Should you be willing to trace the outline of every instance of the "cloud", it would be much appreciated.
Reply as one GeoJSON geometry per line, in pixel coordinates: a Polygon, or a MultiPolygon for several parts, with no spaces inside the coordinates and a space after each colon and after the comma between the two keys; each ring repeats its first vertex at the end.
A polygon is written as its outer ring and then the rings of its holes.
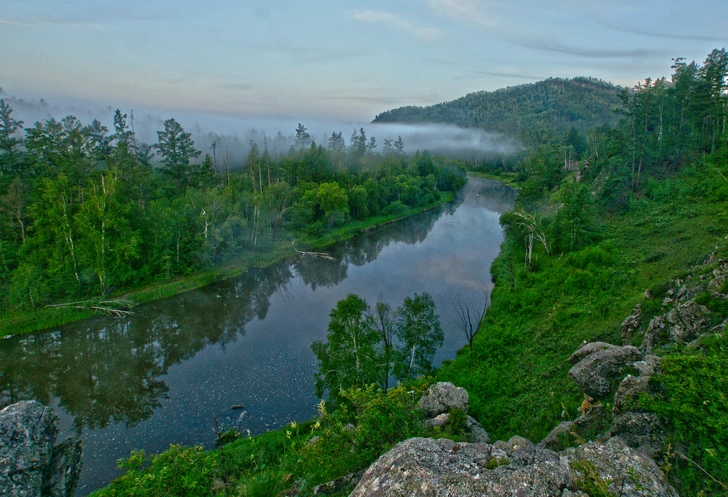
{"type": "Polygon", "coordinates": [[[534,39],[530,40],[514,40],[515,44],[528,48],[565,54],[589,58],[639,58],[657,56],[666,56],[669,52],[665,50],[645,49],[592,49],[585,47],[574,47],[565,45],[557,41],[537,40],[534,39]]]}
{"type": "Polygon", "coordinates": [[[44,19],[34,20],[29,22],[12,19],[0,19],[0,24],[8,25],[26,28],[61,27],[64,28],[88,28],[98,30],[104,30],[99,24],[89,22],[81,21],[57,19],[44,19]]]}
{"type": "Polygon", "coordinates": [[[436,28],[416,25],[392,13],[381,11],[365,10],[367,11],[357,11],[354,15],[355,19],[365,22],[379,23],[392,26],[403,29],[423,39],[430,41],[440,36],[443,32],[436,28]]]}
{"type": "Polygon", "coordinates": [[[249,84],[229,84],[225,85],[218,85],[219,88],[228,89],[241,90],[245,91],[254,89],[254,86],[253,86],[249,84]]]}
{"type": "Polygon", "coordinates": [[[671,33],[646,30],[625,27],[609,22],[601,22],[604,26],[619,32],[664,39],[670,39],[692,41],[700,41],[723,42],[728,41],[728,36],[703,35],[689,34],[671,33]]]}
{"type": "Polygon", "coordinates": [[[473,69],[473,63],[458,62],[453,60],[430,57],[422,60],[423,63],[441,65],[456,68],[465,72],[465,74],[453,77],[454,80],[471,79],[479,75],[492,76],[500,78],[506,78],[530,80],[533,81],[543,79],[542,77],[509,71],[486,71],[473,69]]]}
{"type": "Polygon", "coordinates": [[[459,21],[477,25],[481,27],[490,28],[496,26],[496,21],[494,16],[488,12],[484,2],[480,0],[429,0],[430,6],[435,12],[459,21]]]}

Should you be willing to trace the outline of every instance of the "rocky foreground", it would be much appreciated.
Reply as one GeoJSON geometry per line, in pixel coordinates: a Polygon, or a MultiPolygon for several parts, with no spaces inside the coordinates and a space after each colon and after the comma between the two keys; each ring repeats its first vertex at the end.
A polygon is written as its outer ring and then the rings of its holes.
{"type": "Polygon", "coordinates": [[[0,495],[11,497],[62,497],[73,496],[80,476],[81,467],[82,441],[77,438],[71,438],[58,445],[54,445],[59,431],[59,420],[53,410],[34,401],[24,401],[8,406],[0,412],[0,495]]]}

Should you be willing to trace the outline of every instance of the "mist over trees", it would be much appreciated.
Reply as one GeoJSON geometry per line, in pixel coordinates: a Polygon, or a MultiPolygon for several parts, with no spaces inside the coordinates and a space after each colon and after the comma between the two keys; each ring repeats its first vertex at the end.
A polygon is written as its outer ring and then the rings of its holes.
{"type": "Polygon", "coordinates": [[[394,149],[379,152],[371,139],[363,143],[364,129],[358,130],[347,146],[340,132],[334,132],[327,148],[315,142],[300,123],[293,143],[262,136],[262,146],[250,139],[245,162],[233,162],[219,140],[207,150],[199,150],[191,134],[174,119],[165,120],[155,143],[145,143],[136,136],[132,118],[118,110],[114,114],[112,131],[97,120],[86,125],[72,115],[58,121],[52,118],[29,126],[15,117],[12,107],[6,100],[0,100],[0,289],[0,310],[42,306],[48,303],[108,295],[120,289],[189,274],[233,262],[244,254],[266,251],[302,236],[317,236],[350,222],[383,215],[402,215],[410,209],[437,203],[444,192],[458,190],[464,183],[463,174],[446,161],[423,153],[408,157],[394,149]]]}

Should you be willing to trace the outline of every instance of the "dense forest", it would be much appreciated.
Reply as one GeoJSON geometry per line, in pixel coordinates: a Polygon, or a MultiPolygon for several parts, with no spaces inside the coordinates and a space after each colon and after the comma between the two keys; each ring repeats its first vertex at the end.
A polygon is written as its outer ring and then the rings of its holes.
{"type": "Polygon", "coordinates": [[[427,152],[406,156],[402,139],[386,139],[380,153],[375,137],[367,138],[365,129],[355,130],[347,147],[341,132],[332,132],[326,147],[315,143],[303,125],[299,125],[288,153],[273,153],[251,140],[244,164],[234,164],[214,147],[203,159],[191,136],[174,118],[166,120],[155,144],[140,143],[133,130],[133,122],[117,109],[111,131],[98,120],[85,125],[72,115],[58,121],[51,119],[29,126],[14,117],[12,107],[0,99],[0,304],[0,313],[22,313],[57,302],[87,302],[90,307],[106,308],[99,301],[128,288],[191,274],[232,263],[249,253],[265,253],[276,247],[307,240],[325,235],[352,222],[362,222],[379,216],[400,217],[412,210],[434,205],[447,198],[443,193],[457,191],[464,183],[463,173],[427,152]]]}
{"type": "Polygon", "coordinates": [[[621,105],[617,93],[619,88],[609,83],[594,79],[581,77],[571,79],[551,78],[535,83],[516,86],[490,92],[484,91],[472,93],[455,100],[426,107],[403,107],[384,112],[376,116],[374,123],[444,123],[467,127],[481,128],[488,131],[500,132],[520,140],[529,145],[536,145],[561,136],[572,128],[582,133],[603,124],[612,125],[619,120],[613,111],[621,105]]]}

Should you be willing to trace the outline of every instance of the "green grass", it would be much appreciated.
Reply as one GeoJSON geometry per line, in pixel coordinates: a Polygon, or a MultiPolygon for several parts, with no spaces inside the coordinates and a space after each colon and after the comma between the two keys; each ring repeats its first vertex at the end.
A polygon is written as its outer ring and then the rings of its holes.
{"type": "MultiPolygon", "coordinates": [[[[579,390],[568,376],[570,365],[566,359],[584,342],[599,340],[621,344],[620,325],[637,303],[643,303],[647,309],[656,307],[645,302],[643,294],[647,288],[660,300],[660,290],[669,279],[685,275],[719,245],[724,244],[728,229],[728,204],[725,199],[682,198],[668,195],[669,201],[659,202],[643,200],[625,215],[615,215],[603,220],[598,241],[577,252],[548,256],[541,250],[537,252],[533,272],[526,271],[523,262],[523,244],[510,233],[492,269],[496,284],[485,322],[475,339],[472,356],[465,347],[453,361],[446,361],[438,374],[438,379],[450,381],[467,389],[471,397],[471,411],[489,433],[501,440],[517,434],[538,442],[562,420],[578,416],[577,408],[583,399],[579,390]],[[510,289],[510,264],[515,268],[514,288],[510,289]]],[[[674,183],[694,181],[690,178],[675,178],[674,183]]]]}

